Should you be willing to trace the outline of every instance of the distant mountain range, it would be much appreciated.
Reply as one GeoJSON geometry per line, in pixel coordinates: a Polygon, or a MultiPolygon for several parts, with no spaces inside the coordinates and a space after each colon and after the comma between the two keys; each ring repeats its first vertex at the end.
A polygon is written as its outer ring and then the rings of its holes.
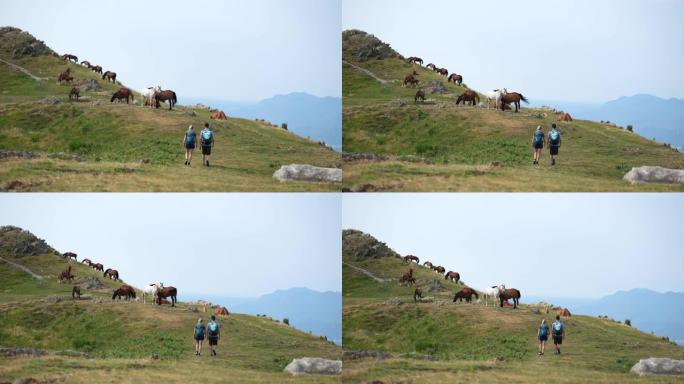
{"type": "Polygon", "coordinates": [[[624,127],[629,124],[633,125],[634,132],[647,138],[669,143],[681,150],[684,149],[684,99],[671,98],[666,99],[646,94],[639,94],[632,96],[626,96],[604,103],[588,103],[540,100],[532,100],[531,104],[535,106],[547,105],[570,113],[574,118],[610,121],[624,127]]]}
{"type": "Polygon", "coordinates": [[[331,97],[319,97],[301,92],[296,92],[284,95],[279,95],[257,102],[248,102],[204,99],[196,98],[185,98],[181,101],[186,105],[191,105],[199,103],[223,110],[227,115],[251,119],[264,119],[278,125],[288,123],[288,129],[301,136],[308,137],[318,141],[323,141],[338,151],[341,151],[342,139],[342,119],[341,115],[342,103],[341,98],[331,97]]]}
{"type": "Polygon", "coordinates": [[[522,301],[529,303],[543,301],[568,308],[572,314],[580,314],[596,316],[601,315],[606,315],[620,321],[630,318],[632,326],[646,332],[652,332],[659,336],[667,336],[680,345],[684,345],[684,292],[671,292],[661,293],[642,288],[625,291],[619,291],[613,294],[597,299],[569,298],[562,298],[531,296],[522,301]]]}
{"type": "Polygon", "coordinates": [[[289,319],[291,326],[317,335],[324,336],[338,344],[341,344],[342,330],[342,302],[341,293],[332,291],[320,292],[305,288],[297,287],[273,292],[256,298],[241,298],[215,295],[189,294],[183,295],[182,300],[188,300],[192,301],[201,299],[225,306],[231,312],[241,313],[254,315],[259,314],[264,314],[281,321],[285,318],[289,319]]]}

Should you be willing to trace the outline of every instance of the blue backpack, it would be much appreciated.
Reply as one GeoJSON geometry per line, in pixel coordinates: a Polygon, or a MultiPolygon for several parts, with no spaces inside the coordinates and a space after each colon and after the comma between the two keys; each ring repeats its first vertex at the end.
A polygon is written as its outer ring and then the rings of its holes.
{"type": "Polygon", "coordinates": [[[215,321],[211,321],[208,325],[209,332],[210,336],[212,336],[213,337],[218,335],[219,325],[215,321]]]}
{"type": "Polygon", "coordinates": [[[203,129],[201,132],[202,139],[205,144],[209,144],[212,142],[213,138],[213,133],[211,130],[207,129],[203,129]]]}
{"type": "Polygon", "coordinates": [[[549,328],[547,324],[543,324],[540,328],[540,336],[542,337],[546,337],[548,334],[548,330],[549,328]]]}
{"type": "Polygon", "coordinates": [[[553,328],[555,336],[556,335],[561,335],[563,330],[563,326],[562,322],[558,321],[555,321],[553,324],[553,328]]]}
{"type": "Polygon", "coordinates": [[[196,324],[195,329],[195,336],[202,337],[203,337],[205,332],[205,328],[203,324],[196,324]]]}
{"type": "Polygon", "coordinates": [[[559,145],[560,141],[560,132],[556,130],[553,130],[549,132],[549,137],[551,144],[552,145],[556,146],[559,145]]]}
{"type": "Polygon", "coordinates": [[[534,144],[537,145],[543,145],[544,139],[544,135],[543,131],[539,130],[536,130],[534,133],[534,144]]]}
{"type": "Polygon", "coordinates": [[[195,131],[190,131],[190,130],[186,132],[186,140],[187,144],[188,144],[195,145],[196,133],[195,131]]]}

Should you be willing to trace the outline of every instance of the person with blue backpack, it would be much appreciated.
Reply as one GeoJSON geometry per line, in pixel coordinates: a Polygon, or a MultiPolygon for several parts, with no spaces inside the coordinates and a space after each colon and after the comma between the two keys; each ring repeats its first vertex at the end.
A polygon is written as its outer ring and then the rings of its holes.
{"type": "Polygon", "coordinates": [[[561,136],[560,131],[558,131],[555,122],[552,126],[552,130],[548,134],[548,144],[550,149],[551,161],[551,165],[556,165],[556,156],[558,155],[559,149],[561,145],[561,136]]]}
{"type": "Polygon", "coordinates": [[[211,321],[208,323],[207,328],[208,334],[209,344],[211,348],[211,353],[214,357],[217,355],[216,350],[217,345],[220,338],[220,324],[216,320],[215,315],[211,315],[211,321]]]}
{"type": "Polygon", "coordinates": [[[553,338],[554,344],[556,348],[556,354],[561,354],[560,345],[562,344],[565,333],[564,325],[560,318],[558,314],[555,320],[552,325],[553,338]]]}
{"type": "Polygon", "coordinates": [[[196,142],[196,133],[193,125],[190,125],[188,129],[184,134],[183,143],[185,150],[185,165],[189,165],[192,159],[192,155],[195,148],[196,142]]]}
{"type": "Polygon", "coordinates": [[[543,355],[544,354],[547,341],[548,340],[549,328],[548,324],[546,323],[546,319],[542,319],[542,321],[538,330],[539,349],[538,353],[539,355],[543,355]]]}
{"type": "Polygon", "coordinates": [[[202,318],[199,318],[194,328],[194,339],[196,342],[196,354],[197,356],[201,355],[203,341],[205,338],[206,328],[203,322],[202,318]]]}
{"type": "Polygon", "coordinates": [[[204,122],[204,129],[200,133],[200,142],[202,150],[203,164],[208,167],[209,165],[209,157],[211,154],[211,150],[214,145],[214,139],[213,132],[209,126],[209,123],[204,122]]]}
{"type": "Polygon", "coordinates": [[[534,154],[533,165],[538,165],[540,156],[541,155],[541,151],[544,145],[544,140],[545,136],[541,126],[539,124],[533,134],[532,143],[534,154]]]}

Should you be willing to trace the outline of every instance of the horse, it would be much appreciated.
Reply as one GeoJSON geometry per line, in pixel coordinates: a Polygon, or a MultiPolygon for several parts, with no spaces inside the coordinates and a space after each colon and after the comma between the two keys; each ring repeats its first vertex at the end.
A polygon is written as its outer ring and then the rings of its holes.
{"type": "Polygon", "coordinates": [[[448,78],[448,82],[452,82],[452,80],[454,84],[458,84],[459,86],[462,84],[462,80],[463,80],[462,76],[455,73],[452,73],[448,78]]]}
{"type": "Polygon", "coordinates": [[[505,289],[505,287],[503,284],[499,286],[493,286],[489,287],[484,290],[484,294],[485,306],[489,305],[488,304],[488,300],[490,297],[494,297],[494,299],[498,298],[500,289],[505,289]]]}
{"type": "Polygon", "coordinates": [[[156,296],[157,294],[157,301],[158,305],[161,305],[162,301],[162,299],[166,299],[168,297],[172,298],[171,299],[171,306],[174,307],[176,302],[177,302],[177,290],[175,287],[169,286],[171,287],[165,287],[157,289],[156,296]]]}
{"type": "Polygon", "coordinates": [[[448,70],[445,68],[440,68],[435,71],[436,72],[441,75],[446,77],[447,75],[448,77],[448,70]]]}
{"type": "Polygon", "coordinates": [[[415,86],[416,85],[419,83],[419,79],[418,81],[413,75],[410,74],[406,76],[403,82],[404,87],[405,86],[408,84],[415,86]]]}
{"type": "Polygon", "coordinates": [[[418,301],[417,300],[418,298],[422,299],[423,298],[422,294],[422,290],[420,288],[416,288],[414,291],[414,296],[413,294],[414,302],[414,303],[418,301]]]}
{"type": "Polygon", "coordinates": [[[63,54],[61,58],[65,61],[73,61],[76,63],[78,63],[78,57],[74,55],[70,54],[63,54]]]}
{"type": "Polygon", "coordinates": [[[159,86],[155,86],[157,87],[148,87],[145,89],[140,91],[141,96],[142,98],[141,102],[141,106],[145,106],[148,105],[151,107],[156,105],[155,101],[154,103],[156,93],[161,91],[161,87],[159,86]]]}
{"type": "Polygon", "coordinates": [[[58,279],[60,282],[65,281],[63,280],[69,281],[73,280],[74,276],[71,273],[71,266],[70,266],[66,269],[68,270],[63,271],[58,275],[58,279]]]}
{"type": "Polygon", "coordinates": [[[159,108],[159,103],[163,101],[168,101],[169,103],[169,110],[172,110],[172,107],[177,103],[177,99],[176,94],[174,91],[170,90],[162,90],[164,91],[157,92],[155,95],[155,99],[157,103],[157,108],[159,108]]]}
{"type": "Polygon", "coordinates": [[[88,265],[89,266],[91,266],[93,264],[91,260],[87,258],[86,258],[81,261],[81,262],[88,265]]]}
{"type": "Polygon", "coordinates": [[[501,97],[504,93],[505,92],[499,89],[495,89],[495,90],[485,92],[484,94],[487,100],[487,108],[491,107],[490,106],[490,101],[494,101],[495,106],[498,110],[501,97]]]}
{"type": "Polygon", "coordinates": [[[410,63],[416,63],[422,66],[423,62],[423,60],[421,58],[417,57],[410,57],[407,61],[410,63]]]}
{"type": "Polygon", "coordinates": [[[117,100],[126,99],[127,105],[129,102],[129,98],[134,101],[134,96],[131,90],[127,88],[123,87],[125,88],[121,88],[116,92],[114,93],[110,100],[110,102],[114,102],[114,100],[117,100]]]}
{"type": "Polygon", "coordinates": [[[103,271],[103,264],[99,263],[93,263],[90,265],[94,270],[99,271],[103,271]]]}
{"type": "Polygon", "coordinates": [[[135,290],[133,287],[124,284],[119,288],[114,291],[112,298],[112,300],[114,300],[118,297],[120,300],[123,296],[126,300],[130,300],[132,298],[136,299],[136,295],[135,290]]]}
{"type": "Polygon", "coordinates": [[[72,289],[72,299],[76,299],[76,298],[80,299],[81,295],[81,291],[79,286],[75,285],[74,285],[72,289]]]}
{"type": "Polygon", "coordinates": [[[471,288],[463,288],[463,289],[455,294],[453,301],[455,303],[458,299],[460,303],[464,298],[468,304],[469,303],[473,300],[472,299],[473,294],[479,300],[479,296],[477,292],[471,288]]]}
{"type": "Polygon", "coordinates": [[[106,80],[108,83],[111,79],[111,82],[116,83],[116,73],[111,71],[107,71],[103,74],[102,75],[102,80],[106,80]]]}
{"type": "Polygon", "coordinates": [[[418,265],[419,263],[419,259],[417,256],[409,255],[408,255],[403,258],[404,261],[406,261],[410,262],[415,261],[418,265]]]}
{"type": "Polygon", "coordinates": [[[445,280],[450,280],[456,283],[460,280],[460,275],[458,272],[450,271],[445,275],[445,280]]]}
{"type": "Polygon", "coordinates": [[[70,75],[70,71],[68,68],[67,71],[60,73],[60,75],[58,77],[58,83],[60,83],[63,81],[70,83],[73,81],[73,77],[70,75]]]}
{"type": "Polygon", "coordinates": [[[418,99],[420,99],[422,103],[423,102],[425,101],[425,94],[423,90],[418,90],[415,95],[414,98],[414,104],[417,103],[418,99]]]}
{"type": "Polygon", "coordinates": [[[514,288],[508,289],[503,288],[499,288],[499,295],[500,307],[503,307],[505,301],[510,300],[508,299],[513,299],[513,308],[516,309],[518,304],[519,304],[519,300],[521,296],[520,291],[514,288]]]}
{"type": "Polygon", "coordinates": [[[95,73],[102,74],[103,72],[103,68],[101,66],[97,65],[98,66],[92,66],[91,68],[95,73]]]}
{"type": "Polygon", "coordinates": [[[83,61],[79,64],[88,68],[91,68],[92,66],[90,62],[86,60],[83,61]]]}
{"type": "Polygon", "coordinates": [[[62,256],[63,258],[67,259],[74,258],[72,259],[77,260],[77,254],[73,252],[65,252],[62,256]]]}
{"type": "Polygon", "coordinates": [[[478,102],[479,104],[480,99],[477,93],[471,90],[467,90],[457,98],[456,104],[458,105],[462,100],[465,106],[469,103],[471,103],[474,107],[478,102]]]}
{"type": "Polygon", "coordinates": [[[426,65],[426,68],[428,68],[434,71],[435,71],[437,67],[436,66],[436,65],[432,63],[428,63],[430,64],[426,65]]]}
{"type": "Polygon", "coordinates": [[[430,261],[427,261],[422,264],[427,267],[432,269],[433,265],[430,261]]]}
{"type": "Polygon", "coordinates": [[[566,112],[559,115],[559,121],[572,122],[573,120],[570,114],[566,112]]]}
{"type": "Polygon", "coordinates": [[[404,273],[400,279],[399,280],[400,284],[406,282],[410,285],[414,284],[416,281],[414,277],[413,276],[413,271],[411,267],[408,272],[404,273]]]}
{"type": "Polygon", "coordinates": [[[225,113],[221,110],[216,110],[211,114],[210,119],[215,120],[228,120],[228,118],[225,113]]]}
{"type": "Polygon", "coordinates": [[[433,269],[436,272],[441,274],[445,273],[445,268],[442,266],[433,266],[432,270],[433,269]]]}
{"type": "Polygon", "coordinates": [[[120,280],[119,279],[119,275],[118,271],[110,268],[109,268],[103,273],[103,277],[108,277],[113,279],[116,281],[120,280]]]}
{"type": "Polygon", "coordinates": [[[501,109],[504,110],[503,104],[507,104],[514,103],[515,107],[515,113],[520,109],[520,100],[524,101],[525,103],[529,103],[527,99],[521,94],[517,92],[506,92],[501,95],[501,109]]]}
{"type": "Polygon", "coordinates": [[[78,101],[78,100],[80,96],[80,89],[77,87],[72,87],[69,93],[69,100],[73,100],[71,99],[74,98],[78,101]]]}
{"type": "Polygon", "coordinates": [[[154,284],[150,284],[142,289],[143,301],[144,305],[146,302],[146,296],[150,294],[153,298],[153,303],[156,302],[157,297],[156,296],[157,290],[163,288],[163,284],[161,283],[152,283],[154,284]]]}

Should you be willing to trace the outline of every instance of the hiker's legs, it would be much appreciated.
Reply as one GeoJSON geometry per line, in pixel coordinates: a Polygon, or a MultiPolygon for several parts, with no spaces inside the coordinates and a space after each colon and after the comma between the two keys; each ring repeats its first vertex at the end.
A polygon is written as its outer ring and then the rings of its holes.
{"type": "Polygon", "coordinates": [[[198,343],[198,354],[201,354],[202,350],[203,340],[199,340],[198,343]]]}
{"type": "Polygon", "coordinates": [[[542,341],[541,344],[541,351],[542,355],[543,355],[545,351],[546,341],[542,341]]]}
{"type": "Polygon", "coordinates": [[[187,161],[188,159],[188,165],[191,162],[193,153],[193,149],[188,149],[186,156],[187,161]]]}

